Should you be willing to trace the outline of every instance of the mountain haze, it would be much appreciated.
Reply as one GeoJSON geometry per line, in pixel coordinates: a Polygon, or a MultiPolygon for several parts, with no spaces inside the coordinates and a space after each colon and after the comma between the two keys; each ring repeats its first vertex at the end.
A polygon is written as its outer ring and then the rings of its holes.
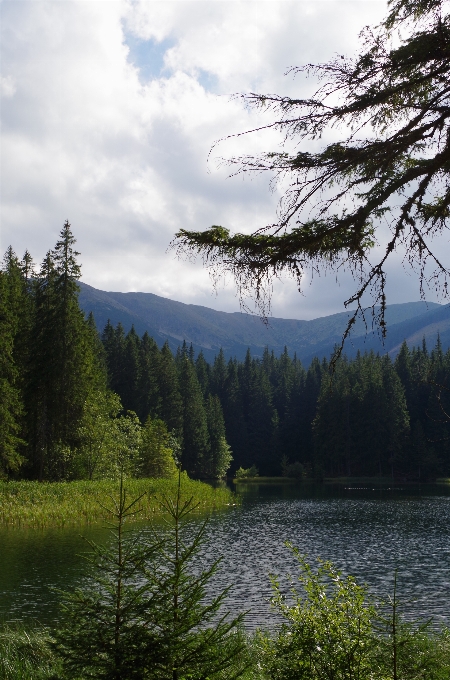
{"type": "MultiPolygon", "coordinates": [[[[203,306],[186,304],[148,293],[133,292],[127,293],[102,291],[80,282],[79,303],[86,314],[93,312],[99,331],[103,329],[109,319],[113,325],[122,324],[126,332],[134,325],[136,332],[141,336],[146,330],[160,346],[167,340],[173,351],[185,340],[188,344],[192,343],[196,351],[202,350],[207,360],[212,360],[222,346],[226,356],[243,359],[249,347],[253,356],[261,356],[266,345],[278,355],[287,347],[291,357],[295,351],[302,362],[308,363],[314,356],[329,357],[336,343],[340,342],[349,317],[348,311],[307,321],[291,319],[269,318],[267,325],[257,316],[240,312],[230,313],[217,311],[203,306]]],[[[434,345],[439,332],[444,349],[450,346],[450,306],[419,301],[409,303],[389,305],[386,314],[388,333],[384,347],[377,332],[373,332],[368,317],[368,330],[360,319],[355,325],[351,337],[346,343],[345,352],[350,357],[355,355],[357,351],[373,350],[381,353],[389,352],[395,354],[405,338],[410,346],[420,345],[424,336],[430,346],[434,345]]]]}

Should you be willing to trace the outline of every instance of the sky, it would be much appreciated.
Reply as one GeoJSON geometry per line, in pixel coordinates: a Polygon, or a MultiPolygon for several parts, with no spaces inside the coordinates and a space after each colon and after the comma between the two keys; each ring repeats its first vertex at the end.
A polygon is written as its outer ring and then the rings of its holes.
{"type": "MultiPolygon", "coordinates": [[[[220,160],[238,154],[278,149],[279,138],[271,131],[225,140],[211,148],[218,140],[268,122],[262,113],[246,110],[239,99],[230,95],[253,91],[301,96],[313,85],[284,74],[292,66],[326,61],[336,54],[353,55],[358,49],[358,34],[365,25],[378,23],[386,12],[386,3],[375,0],[198,1],[106,0],[4,0],[0,4],[0,248],[3,253],[10,244],[20,257],[27,247],[38,264],[54,244],[66,219],[70,220],[80,254],[84,282],[103,290],[149,292],[176,300],[226,311],[239,311],[240,305],[232,279],[223,282],[214,294],[211,278],[200,262],[180,261],[168,247],[179,228],[203,230],[217,223],[234,231],[249,232],[274,221],[280,190],[270,191],[268,177],[234,178],[220,160]]],[[[279,281],[274,287],[271,312],[276,317],[310,319],[344,310],[343,302],[355,288],[349,274],[310,277],[306,271],[304,295],[300,296],[293,281],[279,281]]],[[[388,304],[420,299],[417,278],[402,267],[400,253],[388,268],[388,304]]]]}

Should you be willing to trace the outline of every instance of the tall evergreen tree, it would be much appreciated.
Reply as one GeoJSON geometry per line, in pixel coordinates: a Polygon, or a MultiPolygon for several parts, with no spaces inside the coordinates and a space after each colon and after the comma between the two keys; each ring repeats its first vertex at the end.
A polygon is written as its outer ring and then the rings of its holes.
{"type": "Polygon", "coordinates": [[[179,383],[182,402],[183,424],[182,466],[193,477],[206,476],[205,464],[207,459],[209,445],[206,414],[201,389],[196,374],[195,367],[187,355],[181,357],[179,365],[179,383]]]}
{"type": "Polygon", "coordinates": [[[0,272],[0,476],[6,476],[12,472],[17,472],[21,466],[23,459],[18,448],[24,443],[20,436],[23,407],[22,394],[19,386],[20,380],[20,371],[15,358],[15,351],[16,339],[19,332],[20,317],[18,305],[22,299],[22,293],[23,289],[19,263],[10,247],[5,256],[3,268],[0,272]]]}
{"type": "Polygon", "coordinates": [[[98,346],[79,306],[77,281],[81,275],[74,247],[75,243],[70,224],[65,222],[53,252],[47,254],[37,278],[36,293],[36,310],[33,329],[34,347],[30,369],[29,389],[27,393],[31,457],[30,461],[32,474],[40,479],[47,478],[55,479],[66,478],[70,473],[73,455],[78,443],[77,434],[90,392],[94,389],[103,389],[105,381],[98,353],[98,346]]]}
{"type": "Polygon", "coordinates": [[[159,367],[158,382],[158,386],[160,398],[159,416],[167,425],[170,432],[172,429],[181,441],[183,434],[183,403],[180,393],[180,389],[177,371],[174,358],[167,342],[161,348],[159,367]]]}
{"type": "Polygon", "coordinates": [[[153,419],[159,414],[161,407],[161,401],[158,384],[158,376],[160,369],[160,354],[155,341],[145,332],[140,343],[139,364],[139,375],[138,390],[139,402],[136,411],[142,423],[145,423],[150,415],[153,419]]]}
{"type": "Polygon", "coordinates": [[[229,445],[227,444],[224,418],[222,409],[219,398],[215,395],[209,395],[206,401],[206,410],[209,445],[203,466],[203,474],[208,478],[221,478],[225,476],[232,460],[232,454],[229,445]]]}

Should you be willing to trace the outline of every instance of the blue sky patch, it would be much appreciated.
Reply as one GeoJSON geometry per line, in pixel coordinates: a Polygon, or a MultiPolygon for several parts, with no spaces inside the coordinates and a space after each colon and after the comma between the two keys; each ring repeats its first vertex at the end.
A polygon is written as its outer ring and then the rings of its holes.
{"type": "Polygon", "coordinates": [[[203,87],[205,91],[212,92],[217,92],[218,84],[218,79],[216,75],[208,71],[201,69],[199,69],[197,76],[197,80],[199,84],[203,87]]]}
{"type": "Polygon", "coordinates": [[[163,74],[164,68],[164,56],[168,49],[174,46],[176,41],[169,38],[159,42],[153,39],[147,40],[143,40],[124,30],[124,42],[129,49],[128,61],[139,69],[139,78],[141,83],[144,84],[154,79],[160,78],[163,74]]]}

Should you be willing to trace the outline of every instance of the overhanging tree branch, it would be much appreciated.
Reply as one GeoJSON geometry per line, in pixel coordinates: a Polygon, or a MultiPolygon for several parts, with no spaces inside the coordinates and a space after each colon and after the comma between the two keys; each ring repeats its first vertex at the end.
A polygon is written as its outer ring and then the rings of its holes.
{"type": "Polygon", "coordinates": [[[447,229],[450,212],[450,19],[444,2],[437,0],[400,0],[390,2],[388,16],[377,29],[362,31],[363,47],[361,54],[353,60],[338,56],[329,63],[290,69],[295,74],[304,73],[318,77],[322,82],[313,97],[306,99],[252,93],[240,96],[248,107],[276,113],[277,119],[258,130],[275,128],[284,135],[284,149],[253,156],[234,157],[225,161],[234,169],[232,174],[270,172],[274,182],[287,179],[288,185],[280,202],[276,222],[262,227],[252,234],[233,234],[219,225],[202,232],[180,229],[173,243],[179,255],[200,254],[215,278],[228,271],[235,277],[241,299],[248,295],[254,297],[259,312],[265,317],[269,308],[273,280],[286,273],[294,277],[300,290],[304,272],[331,269],[337,273],[344,265],[349,268],[357,282],[357,291],[344,302],[346,306],[357,304],[343,337],[344,343],[356,318],[371,309],[381,334],[385,335],[386,280],[385,263],[400,246],[405,250],[404,260],[419,273],[420,293],[424,298],[425,285],[433,283],[446,297],[449,270],[433,252],[429,241],[447,229]],[[308,143],[340,128],[344,131],[340,140],[326,144],[317,152],[308,149],[308,143]],[[373,263],[369,259],[375,245],[383,242],[382,224],[390,228],[383,255],[373,263]],[[293,140],[300,148],[294,153],[285,150],[293,140]],[[396,33],[400,27],[409,34],[401,40],[396,33]],[[370,293],[371,303],[367,306],[366,293],[370,293]]]}

